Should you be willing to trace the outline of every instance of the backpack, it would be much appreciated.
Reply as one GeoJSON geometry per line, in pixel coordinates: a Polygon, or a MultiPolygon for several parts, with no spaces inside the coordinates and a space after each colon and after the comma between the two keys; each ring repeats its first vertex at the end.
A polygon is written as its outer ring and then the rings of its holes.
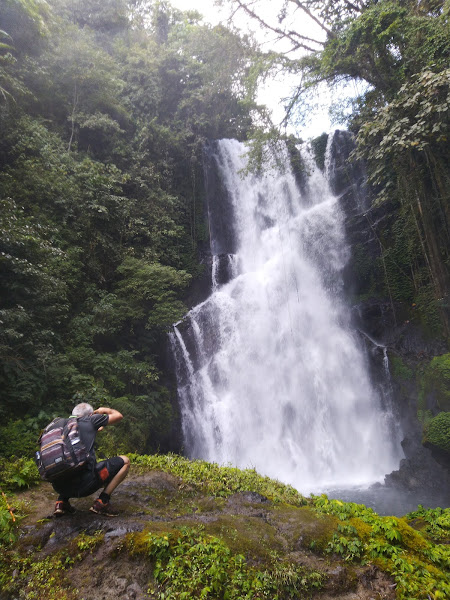
{"type": "Polygon", "coordinates": [[[47,481],[51,482],[64,476],[85,466],[89,458],[89,454],[80,436],[77,416],[68,419],[60,418],[55,418],[43,431],[38,441],[40,448],[35,455],[36,462],[41,478],[47,481]]]}

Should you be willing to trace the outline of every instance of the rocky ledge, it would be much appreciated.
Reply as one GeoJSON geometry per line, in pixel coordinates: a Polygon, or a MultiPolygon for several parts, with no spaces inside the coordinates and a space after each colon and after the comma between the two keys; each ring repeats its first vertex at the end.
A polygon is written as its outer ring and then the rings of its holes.
{"type": "Polygon", "coordinates": [[[9,500],[11,511],[17,515],[29,513],[21,520],[16,542],[0,540],[0,600],[26,599],[55,600],[142,600],[146,599],[183,600],[202,598],[213,600],[254,600],[266,598],[289,600],[300,598],[355,600],[369,600],[443,597],[450,592],[447,575],[449,531],[447,511],[417,512],[407,518],[381,517],[363,505],[332,500],[323,495],[306,498],[293,488],[259,475],[253,470],[243,470],[171,455],[133,456],[131,475],[116,491],[113,498],[120,515],[114,519],[89,512],[93,498],[74,499],[75,514],[52,518],[55,496],[50,485],[44,483],[9,500]]]}
{"type": "MultiPolygon", "coordinates": [[[[65,598],[97,600],[140,600],[160,597],[165,582],[155,578],[156,561],[145,550],[144,536],[159,535],[163,540],[187,528],[223,541],[233,555],[240,555],[253,570],[265,573],[276,556],[276,562],[288,564],[304,573],[305,588],[298,597],[351,600],[395,599],[395,581],[373,565],[356,565],[334,555],[323,553],[332,532],[336,529],[336,517],[316,514],[309,506],[294,506],[271,501],[260,493],[241,491],[224,498],[201,493],[178,477],[162,471],[152,470],[133,474],[118,489],[114,497],[115,507],[121,512],[117,518],[102,517],[89,511],[92,497],[72,501],[77,513],[52,519],[54,494],[49,484],[19,495],[19,503],[31,512],[22,522],[20,536],[9,556],[11,577],[0,596],[4,600],[16,598],[65,598]],[[317,586],[307,584],[315,581],[310,574],[316,574],[317,586]]],[[[223,597],[205,594],[207,598],[223,597]]]]}

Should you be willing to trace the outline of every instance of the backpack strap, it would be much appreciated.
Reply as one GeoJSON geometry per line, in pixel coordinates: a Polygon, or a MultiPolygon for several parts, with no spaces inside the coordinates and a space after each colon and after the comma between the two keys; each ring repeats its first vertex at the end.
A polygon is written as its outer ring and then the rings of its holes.
{"type": "MultiPolygon", "coordinates": [[[[71,419],[75,418],[77,422],[78,421],[78,417],[71,415],[67,420],[66,418],[66,423],[64,424],[63,433],[64,437],[67,441],[67,445],[70,451],[72,458],[75,462],[77,462],[77,458],[74,450],[72,445],[72,441],[68,434],[70,419],[71,419]]],[[[78,435],[80,435],[79,429],[78,431],[78,435]]]]}

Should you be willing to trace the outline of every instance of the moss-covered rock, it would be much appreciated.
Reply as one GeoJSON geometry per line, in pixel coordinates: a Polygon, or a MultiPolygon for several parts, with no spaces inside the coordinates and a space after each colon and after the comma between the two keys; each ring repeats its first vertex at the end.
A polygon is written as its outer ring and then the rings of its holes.
{"type": "Polygon", "coordinates": [[[427,405],[427,408],[436,408],[441,411],[450,411],[450,352],[433,358],[425,369],[421,379],[420,400],[422,405],[427,405]]]}
{"type": "Polygon", "coordinates": [[[431,446],[444,451],[450,454],[450,412],[442,412],[429,421],[424,429],[424,433],[423,444],[427,446],[431,446]]]}
{"type": "Polygon", "coordinates": [[[389,353],[389,359],[391,376],[396,379],[404,381],[410,381],[413,377],[414,374],[413,369],[408,366],[401,357],[396,355],[392,353],[389,353]]]}
{"type": "Polygon", "coordinates": [[[323,171],[325,167],[325,159],[327,146],[329,137],[327,133],[322,133],[321,135],[311,140],[311,146],[317,166],[323,171]]]}

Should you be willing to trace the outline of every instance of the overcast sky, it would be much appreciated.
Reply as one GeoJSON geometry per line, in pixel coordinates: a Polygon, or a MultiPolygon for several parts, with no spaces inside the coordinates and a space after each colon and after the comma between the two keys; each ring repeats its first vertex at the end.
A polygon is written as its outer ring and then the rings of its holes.
{"type": "MultiPolygon", "coordinates": [[[[272,80],[260,92],[258,101],[268,106],[272,111],[275,123],[279,123],[284,115],[282,99],[288,95],[291,88],[295,83],[294,79],[289,82],[287,76],[282,79],[272,80]]],[[[205,21],[215,24],[226,21],[229,14],[229,8],[221,8],[214,6],[214,0],[170,0],[172,5],[182,10],[195,9],[204,16],[205,21]]],[[[307,123],[298,130],[290,126],[289,131],[301,137],[307,138],[317,136],[323,132],[332,129],[328,116],[327,108],[323,108],[320,112],[309,114],[307,123]]],[[[253,31],[259,41],[263,46],[263,50],[273,46],[273,34],[262,33],[256,24],[248,21],[242,13],[234,21],[234,25],[246,31],[249,29],[253,31]]],[[[266,0],[261,4],[265,4],[265,16],[269,18],[276,18],[276,7],[278,3],[270,0],[266,0]]],[[[305,20],[305,27],[308,27],[308,35],[320,35],[320,32],[312,31],[314,23],[305,20]]],[[[301,25],[301,17],[297,12],[295,26],[301,25]]],[[[326,92],[324,92],[324,105],[330,102],[329,98],[325,98],[326,92]]]]}

